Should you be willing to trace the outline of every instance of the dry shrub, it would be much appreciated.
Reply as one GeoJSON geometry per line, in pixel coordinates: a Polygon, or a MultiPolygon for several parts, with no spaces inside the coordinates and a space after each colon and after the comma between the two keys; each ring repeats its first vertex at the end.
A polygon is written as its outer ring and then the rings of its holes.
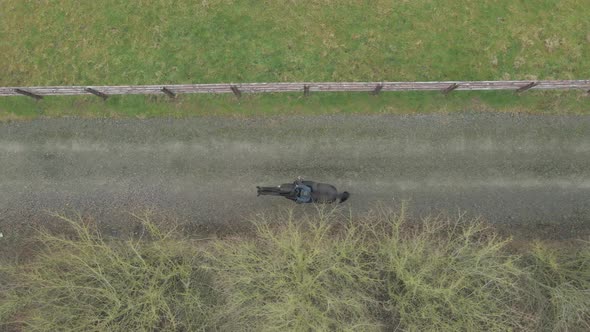
{"type": "Polygon", "coordinates": [[[293,213],[260,215],[255,222],[258,237],[254,239],[232,239],[217,241],[211,257],[217,276],[217,287],[224,292],[227,303],[219,313],[220,330],[306,330],[377,330],[381,325],[371,312],[376,303],[370,290],[377,285],[372,275],[371,262],[359,227],[352,223],[340,220],[335,212],[320,209],[318,214],[296,217],[293,213]]]}
{"type": "Polygon", "coordinates": [[[527,283],[531,297],[532,306],[536,310],[539,321],[539,328],[556,331],[575,331],[590,330],[590,242],[581,241],[577,250],[558,248],[553,248],[540,242],[534,243],[531,250],[525,257],[525,263],[530,272],[529,279],[527,283]]]}
{"type": "Polygon", "coordinates": [[[12,277],[11,291],[2,292],[7,299],[0,307],[0,326],[8,327],[21,325],[31,330],[120,331],[143,330],[176,331],[200,330],[207,327],[211,310],[216,300],[215,291],[210,287],[211,275],[203,268],[202,256],[197,248],[181,238],[175,236],[174,231],[164,233],[148,219],[140,220],[146,239],[112,240],[107,242],[93,224],[63,217],[75,235],[56,235],[48,231],[40,231],[38,238],[46,246],[33,262],[18,267],[11,272],[12,277]],[[18,310],[21,315],[13,315],[18,310]]]}
{"type": "Polygon", "coordinates": [[[253,231],[204,242],[189,241],[177,228],[155,224],[147,217],[141,217],[136,237],[105,240],[93,223],[63,218],[68,226],[59,236],[48,230],[39,233],[40,246],[34,259],[20,265],[0,265],[0,329],[120,331],[127,330],[168,330],[172,331],[213,330],[428,330],[458,331],[552,330],[590,330],[590,244],[584,241],[575,249],[553,248],[539,242],[519,254],[507,248],[510,239],[502,238],[483,221],[443,215],[416,220],[407,218],[403,207],[400,212],[378,207],[361,216],[345,215],[342,210],[318,208],[317,212],[301,209],[259,215],[253,223],[253,231]]]}

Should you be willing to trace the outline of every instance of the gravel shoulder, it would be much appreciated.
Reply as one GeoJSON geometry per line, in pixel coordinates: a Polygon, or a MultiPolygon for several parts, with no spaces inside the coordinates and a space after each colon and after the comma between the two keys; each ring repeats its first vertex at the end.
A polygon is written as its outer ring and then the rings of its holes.
{"type": "MultiPolygon", "coordinates": [[[[210,117],[179,120],[162,118],[145,120],[48,119],[0,124],[0,230],[6,238],[16,226],[48,219],[48,212],[76,211],[114,225],[123,223],[132,218],[129,213],[148,207],[182,220],[203,225],[240,223],[247,216],[266,210],[291,206],[291,202],[278,198],[256,197],[255,186],[280,184],[300,175],[311,180],[331,183],[352,193],[348,206],[355,213],[361,213],[378,202],[397,205],[406,200],[412,214],[418,216],[442,212],[480,216],[494,223],[526,226],[534,229],[539,225],[550,225],[560,230],[555,236],[573,237],[584,233],[590,226],[590,116],[548,116],[471,113],[450,115],[374,116],[298,116],[238,119],[210,117]]],[[[297,206],[301,210],[314,208],[297,206]]]]}

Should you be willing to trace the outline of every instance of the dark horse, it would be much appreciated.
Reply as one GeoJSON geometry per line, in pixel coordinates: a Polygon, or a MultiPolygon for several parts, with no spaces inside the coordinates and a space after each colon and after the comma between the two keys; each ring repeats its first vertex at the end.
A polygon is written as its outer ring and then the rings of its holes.
{"type": "Polygon", "coordinates": [[[339,193],[335,187],[329,184],[307,181],[306,181],[299,178],[292,183],[288,183],[272,187],[257,187],[258,195],[266,195],[281,196],[296,202],[299,203],[333,203],[337,201],[341,203],[345,201],[349,198],[350,194],[346,191],[339,193]]]}

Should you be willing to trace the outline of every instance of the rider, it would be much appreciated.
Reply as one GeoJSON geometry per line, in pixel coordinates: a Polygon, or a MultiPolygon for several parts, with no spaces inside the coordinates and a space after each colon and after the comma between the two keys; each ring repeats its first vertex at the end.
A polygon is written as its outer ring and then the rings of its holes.
{"type": "Polygon", "coordinates": [[[340,194],[333,185],[304,180],[299,176],[293,183],[274,187],[263,187],[257,186],[257,195],[271,195],[282,196],[297,203],[333,203],[337,201],[341,203],[347,200],[350,195],[345,191],[340,194]]]}
{"type": "Polygon", "coordinates": [[[312,194],[311,196],[312,191],[311,187],[304,184],[301,176],[298,176],[294,183],[295,186],[293,190],[293,195],[296,199],[294,201],[299,204],[304,203],[311,203],[312,201],[312,194]]]}
{"type": "Polygon", "coordinates": [[[348,199],[350,194],[345,191],[339,194],[335,187],[329,184],[315,182],[304,180],[300,175],[294,182],[295,187],[292,192],[287,198],[291,199],[297,203],[332,203],[336,201],[342,203],[348,199]]]}

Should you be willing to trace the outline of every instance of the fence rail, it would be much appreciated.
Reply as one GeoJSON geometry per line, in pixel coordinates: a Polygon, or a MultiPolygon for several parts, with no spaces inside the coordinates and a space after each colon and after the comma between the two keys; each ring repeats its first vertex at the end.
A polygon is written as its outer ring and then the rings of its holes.
{"type": "Polygon", "coordinates": [[[310,82],[288,83],[246,83],[196,84],[162,85],[110,86],[48,86],[26,87],[0,87],[0,96],[26,96],[41,100],[44,96],[69,95],[95,95],[101,98],[105,99],[112,95],[149,94],[163,94],[173,98],[179,94],[196,93],[209,93],[213,94],[232,93],[239,97],[244,93],[261,93],[302,92],[306,96],[313,92],[369,92],[375,95],[387,91],[438,91],[447,94],[453,91],[462,91],[512,90],[519,92],[529,90],[587,90],[590,94],[590,80],[541,80],[537,81],[452,81],[430,82],[310,82]]]}

